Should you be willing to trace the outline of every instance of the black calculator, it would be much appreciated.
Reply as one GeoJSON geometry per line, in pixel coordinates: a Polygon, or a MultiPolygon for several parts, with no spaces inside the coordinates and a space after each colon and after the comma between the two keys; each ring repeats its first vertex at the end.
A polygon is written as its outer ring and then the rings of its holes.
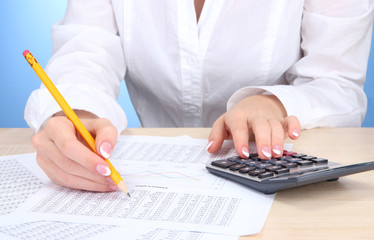
{"type": "Polygon", "coordinates": [[[216,160],[207,162],[206,167],[208,171],[214,174],[239,183],[266,194],[272,194],[280,190],[286,189],[322,181],[334,181],[343,176],[366,171],[374,170],[374,161],[370,162],[366,162],[348,165],[344,165],[332,162],[327,159],[289,151],[284,151],[283,156],[279,158],[269,159],[264,160],[259,158],[257,154],[251,154],[248,159],[243,159],[238,156],[230,157],[226,159],[216,160]]]}

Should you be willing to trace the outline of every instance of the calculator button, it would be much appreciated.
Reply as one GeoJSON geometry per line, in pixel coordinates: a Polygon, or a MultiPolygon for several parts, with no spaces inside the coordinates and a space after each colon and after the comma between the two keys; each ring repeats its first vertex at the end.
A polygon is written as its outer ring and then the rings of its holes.
{"type": "Polygon", "coordinates": [[[277,161],[279,161],[279,159],[275,158],[271,158],[273,159],[268,160],[268,162],[273,163],[277,161]]]}
{"type": "Polygon", "coordinates": [[[292,157],[296,158],[300,158],[305,157],[308,155],[302,154],[293,154],[292,157]]]}
{"type": "Polygon", "coordinates": [[[235,157],[230,157],[226,159],[229,161],[236,162],[236,161],[241,159],[241,157],[237,156],[233,156],[235,157]]]}
{"type": "Polygon", "coordinates": [[[245,168],[241,168],[239,171],[239,173],[249,173],[247,172],[257,169],[254,167],[243,167],[245,168]]]}
{"type": "Polygon", "coordinates": [[[249,158],[256,157],[259,155],[257,153],[253,153],[249,155],[249,158]]]}
{"type": "Polygon", "coordinates": [[[268,167],[273,166],[269,163],[258,163],[260,164],[256,164],[255,167],[257,168],[264,169],[268,167]]]}
{"type": "Polygon", "coordinates": [[[288,168],[282,168],[278,170],[275,170],[276,175],[277,174],[281,174],[290,172],[290,169],[288,168]]]}
{"type": "Polygon", "coordinates": [[[283,168],[280,166],[270,166],[272,167],[267,167],[266,170],[269,171],[273,171],[283,168]]]}
{"type": "Polygon", "coordinates": [[[263,159],[262,161],[261,159],[261,163],[271,164],[271,159],[263,159]]]}
{"type": "Polygon", "coordinates": [[[248,174],[251,176],[257,176],[258,175],[267,172],[263,169],[257,169],[250,171],[248,174]]]}
{"type": "Polygon", "coordinates": [[[309,166],[313,165],[313,162],[308,160],[301,160],[303,161],[298,161],[297,164],[301,166],[309,166]]]}
{"type": "Polygon", "coordinates": [[[246,167],[246,165],[242,164],[236,164],[232,166],[231,165],[229,169],[233,171],[236,171],[242,168],[246,167]]]}
{"type": "Polygon", "coordinates": [[[288,159],[287,161],[292,163],[296,163],[303,160],[302,158],[290,158],[292,159],[288,159]]]}
{"type": "Polygon", "coordinates": [[[235,161],[236,163],[241,164],[245,164],[248,160],[249,159],[239,159],[235,161]]]}
{"type": "Polygon", "coordinates": [[[317,159],[312,159],[311,161],[316,164],[327,164],[328,162],[328,160],[324,158],[315,158],[317,159]]]}
{"type": "Polygon", "coordinates": [[[293,156],[283,156],[277,159],[279,160],[286,161],[293,158],[291,157],[293,156]]]}
{"type": "Polygon", "coordinates": [[[274,173],[272,172],[264,172],[266,173],[259,174],[258,177],[259,178],[261,179],[274,176],[274,173]]]}
{"type": "Polygon", "coordinates": [[[237,163],[226,160],[217,160],[212,162],[211,161],[211,165],[216,166],[222,168],[229,168],[231,166],[236,164],[237,163]]]}
{"type": "Polygon", "coordinates": [[[288,163],[281,165],[286,168],[294,168],[298,167],[298,164],[295,162],[292,162],[288,163]]]}
{"type": "Polygon", "coordinates": [[[260,162],[254,161],[249,161],[251,160],[247,161],[246,160],[245,165],[250,166],[254,166],[260,162]]]}
{"type": "Polygon", "coordinates": [[[278,160],[271,163],[274,165],[279,166],[280,166],[287,163],[287,161],[278,160]]]}
{"type": "Polygon", "coordinates": [[[306,156],[301,158],[304,160],[310,160],[315,159],[318,157],[312,156],[306,156]]]}

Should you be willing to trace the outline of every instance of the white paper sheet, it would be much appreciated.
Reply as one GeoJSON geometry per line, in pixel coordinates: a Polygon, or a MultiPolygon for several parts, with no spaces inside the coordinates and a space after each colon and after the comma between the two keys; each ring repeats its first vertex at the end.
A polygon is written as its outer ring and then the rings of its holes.
{"type": "Polygon", "coordinates": [[[125,236],[125,239],[135,239],[139,240],[143,239],[156,240],[160,240],[166,237],[170,240],[191,240],[222,239],[233,240],[238,238],[238,236],[221,235],[201,232],[193,232],[163,229],[154,229],[150,227],[138,226],[133,226],[128,225],[124,227],[112,225],[81,223],[77,223],[54,221],[35,221],[22,211],[18,214],[12,214],[21,204],[35,194],[35,192],[41,188],[51,184],[49,180],[37,165],[35,161],[35,154],[23,154],[19,155],[5,156],[0,157],[0,163],[2,167],[0,170],[0,196],[1,200],[0,211],[0,239],[15,240],[31,239],[35,240],[42,239],[55,240],[68,239],[91,240],[115,237],[117,239],[125,236]]]}
{"type": "MultiPolygon", "coordinates": [[[[101,224],[125,226],[139,226],[131,229],[136,234],[145,234],[141,226],[146,226],[152,229],[168,229],[174,233],[181,232],[204,232],[237,235],[245,235],[259,233],[265,221],[275,195],[265,195],[213,175],[207,172],[205,168],[205,161],[236,155],[231,142],[226,143],[220,152],[211,156],[205,151],[206,140],[194,139],[187,137],[170,138],[137,136],[121,136],[117,144],[111,161],[124,178],[132,196],[130,199],[120,192],[112,193],[95,193],[72,190],[57,186],[49,181],[37,166],[34,160],[36,154],[31,154],[15,159],[25,168],[39,178],[39,182],[32,185],[40,190],[35,193],[26,194],[25,203],[18,204],[16,208],[20,206],[9,219],[19,220],[19,216],[30,221],[48,220],[92,224],[101,224]],[[40,188],[40,181],[44,185],[40,188]]],[[[166,232],[160,232],[155,235],[160,235],[174,234],[166,232]]],[[[4,225],[4,218],[0,218],[0,224],[4,225]]],[[[8,176],[8,182],[15,180],[8,176]]],[[[21,187],[18,192],[26,192],[21,187]]]]}
{"type": "Polygon", "coordinates": [[[114,239],[139,240],[222,240],[237,240],[238,236],[222,235],[199,232],[194,232],[160,229],[152,229],[148,227],[143,227],[139,232],[139,227],[135,226],[136,232],[133,226],[128,226],[124,227],[109,225],[76,223],[44,221],[38,221],[36,222],[29,222],[0,226],[0,239],[13,240],[64,240],[91,240],[114,239]]]}

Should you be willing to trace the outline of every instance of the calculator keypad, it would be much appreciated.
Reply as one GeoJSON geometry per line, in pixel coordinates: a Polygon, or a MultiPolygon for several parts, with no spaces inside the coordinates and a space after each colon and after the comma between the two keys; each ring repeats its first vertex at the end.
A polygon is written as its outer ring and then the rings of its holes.
{"type": "Polygon", "coordinates": [[[248,159],[243,159],[238,156],[232,157],[222,160],[211,161],[211,165],[224,169],[230,169],[226,171],[234,173],[238,173],[259,179],[264,179],[283,175],[292,173],[293,174],[301,173],[306,172],[308,168],[314,168],[319,169],[320,167],[327,166],[328,160],[324,158],[318,158],[314,156],[309,156],[305,154],[284,151],[283,157],[278,158],[270,159],[263,160],[259,158],[257,154],[251,154],[248,159]]]}

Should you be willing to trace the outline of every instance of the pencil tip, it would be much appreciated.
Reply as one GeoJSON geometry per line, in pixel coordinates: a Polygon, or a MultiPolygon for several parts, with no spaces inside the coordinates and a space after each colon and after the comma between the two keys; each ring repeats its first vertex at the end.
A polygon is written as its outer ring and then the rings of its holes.
{"type": "Polygon", "coordinates": [[[124,182],[122,180],[118,185],[119,188],[130,197],[130,195],[124,182]]]}

